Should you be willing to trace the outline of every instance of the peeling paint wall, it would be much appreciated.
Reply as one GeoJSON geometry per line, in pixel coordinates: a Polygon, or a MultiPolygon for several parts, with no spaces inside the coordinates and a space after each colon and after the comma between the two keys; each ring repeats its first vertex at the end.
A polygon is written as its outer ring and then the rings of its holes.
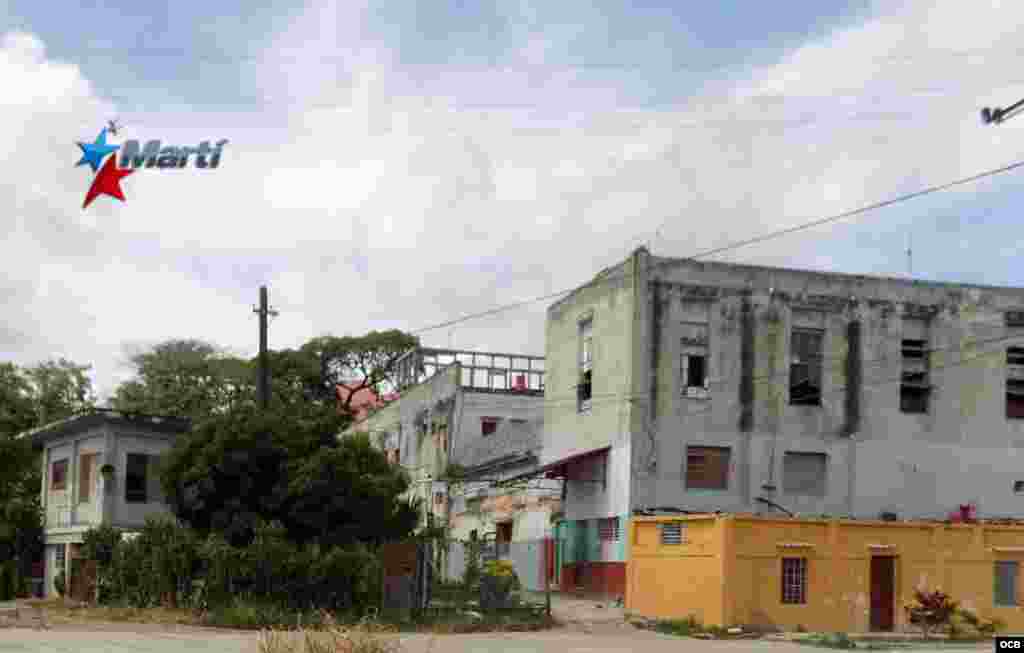
{"type": "Polygon", "coordinates": [[[632,506],[674,506],[694,510],[749,510],[763,508],[753,500],[761,494],[798,513],[874,516],[887,509],[908,517],[943,515],[961,503],[978,502],[981,514],[1019,514],[1024,508],[1024,496],[1013,493],[1013,481],[1024,480],[1019,452],[1024,448],[1024,421],[1005,418],[1005,351],[1008,346],[1024,343],[1024,335],[1005,328],[1002,312],[1024,306],[1024,290],[980,288],[654,258],[646,298],[662,325],[644,331],[659,339],[656,358],[657,408],[653,427],[633,428],[632,439],[638,455],[634,468],[632,506]],[[902,367],[901,340],[911,336],[903,317],[926,323],[932,391],[927,414],[901,413],[899,383],[902,367]],[[820,407],[789,404],[789,370],[794,326],[824,330],[820,407]],[[710,398],[684,397],[680,353],[683,323],[701,319],[705,313],[710,332],[710,398]],[[828,493],[821,497],[788,495],[782,490],[782,461],[786,451],[821,453],[828,456],[828,493]],[[730,446],[731,450],[728,489],[686,491],[686,445],[730,446]],[[742,380],[742,296],[749,295],[754,319],[753,407],[749,434],[739,429],[742,380]],[[860,356],[862,383],[856,432],[848,437],[848,357],[860,356]],[[849,351],[849,324],[861,323],[862,352],[849,351]]]}

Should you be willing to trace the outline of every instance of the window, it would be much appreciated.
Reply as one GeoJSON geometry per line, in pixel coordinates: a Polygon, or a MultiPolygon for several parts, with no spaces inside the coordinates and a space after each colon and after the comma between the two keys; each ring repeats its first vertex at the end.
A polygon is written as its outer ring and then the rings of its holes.
{"type": "Polygon", "coordinates": [[[55,461],[51,467],[51,490],[65,490],[67,482],[68,462],[67,459],[55,461]]]}
{"type": "Polygon", "coordinates": [[[592,387],[593,344],[592,325],[592,319],[587,319],[579,323],[580,354],[579,369],[579,382],[577,389],[578,411],[583,412],[591,408],[592,387]]]}
{"type": "Polygon", "coordinates": [[[496,541],[501,542],[511,542],[513,533],[513,521],[507,521],[496,524],[496,541]]]}
{"type": "Polygon", "coordinates": [[[488,436],[494,434],[497,430],[501,418],[491,417],[481,418],[481,431],[483,436],[488,436]]]}
{"type": "Polygon", "coordinates": [[[783,493],[794,495],[825,496],[827,487],[827,457],[825,453],[785,452],[783,460],[783,493]]]}
{"type": "Polygon", "coordinates": [[[1020,480],[1016,480],[1013,484],[1013,489],[1014,493],[1024,493],[1024,481],[1020,480]]]}
{"type": "Polygon", "coordinates": [[[149,456],[142,454],[127,454],[125,493],[125,501],[129,503],[147,503],[149,456]]]}
{"type": "Polygon", "coordinates": [[[995,563],[995,575],[994,602],[996,606],[1018,606],[1017,592],[1018,582],[1019,563],[1015,561],[999,561],[995,563]]]}
{"type": "Polygon", "coordinates": [[[598,530],[599,540],[604,541],[618,541],[620,537],[620,526],[618,517],[599,519],[598,530]]]}
{"type": "Polygon", "coordinates": [[[821,404],[823,331],[819,329],[793,328],[791,343],[792,356],[790,371],[790,404],[817,406],[821,404]]]}
{"type": "Polygon", "coordinates": [[[928,355],[925,339],[903,339],[902,344],[902,368],[900,392],[900,410],[905,413],[927,413],[930,390],[928,370],[928,355]]]}
{"type": "Polygon", "coordinates": [[[1024,347],[1011,347],[1007,349],[1006,400],[1006,418],[1011,419],[1017,419],[1024,418],[1024,347]]]}
{"type": "Polygon", "coordinates": [[[1005,326],[1015,328],[1024,327],[1024,311],[1007,311],[1005,314],[1005,326]]]}
{"type": "Polygon", "coordinates": [[[783,604],[806,604],[807,576],[807,558],[782,558],[782,595],[781,599],[783,604]]]}
{"type": "Polygon", "coordinates": [[[677,522],[660,524],[660,540],[662,545],[680,545],[685,542],[684,524],[677,522]]]}
{"type": "Polygon", "coordinates": [[[445,501],[445,497],[443,492],[434,492],[434,501],[435,505],[444,505],[445,501]]]}
{"type": "Polygon", "coordinates": [[[681,341],[681,366],[682,394],[687,397],[696,398],[705,398],[708,394],[708,329],[706,324],[696,324],[684,323],[681,341]]]}
{"type": "Polygon", "coordinates": [[[97,457],[96,453],[82,454],[80,458],[79,481],[79,503],[88,503],[92,497],[92,488],[94,476],[94,470],[97,457]]]}
{"type": "Polygon", "coordinates": [[[688,446],[686,457],[686,489],[703,489],[726,490],[728,486],[728,481],[730,457],[730,449],[721,447],[688,446]]]}

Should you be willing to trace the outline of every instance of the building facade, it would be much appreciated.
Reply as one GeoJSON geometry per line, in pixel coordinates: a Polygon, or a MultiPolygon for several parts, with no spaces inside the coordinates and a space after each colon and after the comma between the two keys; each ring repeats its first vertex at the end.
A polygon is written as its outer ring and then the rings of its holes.
{"type": "Polygon", "coordinates": [[[853,632],[914,630],[903,607],[913,601],[915,588],[928,591],[941,589],[981,618],[1002,620],[1010,632],[1019,632],[1024,625],[1020,594],[1020,566],[1024,559],[1024,525],[987,523],[959,524],[917,521],[897,522],[872,520],[798,519],[748,515],[697,515],[670,517],[643,517],[632,520],[626,609],[649,617],[684,618],[692,615],[704,624],[790,631],[853,632]]]}
{"type": "MultiPolygon", "coordinates": [[[[539,585],[544,553],[544,530],[557,506],[558,484],[528,481],[511,488],[497,488],[497,480],[531,473],[538,465],[544,395],[544,361],[541,357],[423,348],[412,351],[396,363],[396,398],[354,423],[345,433],[369,433],[371,440],[409,473],[412,483],[409,495],[418,498],[424,507],[420,526],[446,526],[452,539],[463,540],[472,537],[494,542],[496,551],[514,561],[521,579],[529,587],[539,585]],[[458,465],[465,473],[458,483],[447,482],[450,464],[458,465]]],[[[461,544],[454,544],[441,565],[448,576],[461,576],[465,558],[461,544]]]]}
{"type": "Polygon", "coordinates": [[[767,511],[873,517],[892,512],[898,517],[944,516],[961,505],[972,504],[980,515],[1016,515],[1024,506],[1024,290],[846,275],[653,257],[642,247],[623,263],[606,270],[548,309],[546,330],[547,394],[542,465],[550,475],[566,479],[565,516],[559,547],[561,566],[574,583],[620,592],[624,578],[624,519],[644,511],[767,511]]]}
{"type": "Polygon", "coordinates": [[[189,423],[183,419],[122,414],[112,411],[97,410],[38,428],[26,434],[42,452],[42,477],[41,500],[45,518],[44,543],[44,593],[48,596],[55,592],[54,579],[60,571],[64,572],[69,591],[82,591],[72,586],[81,579],[84,570],[79,569],[79,551],[84,533],[91,528],[107,524],[129,532],[140,529],[149,516],[169,514],[156,473],[160,456],[172,447],[175,438],[189,430],[189,423]]]}

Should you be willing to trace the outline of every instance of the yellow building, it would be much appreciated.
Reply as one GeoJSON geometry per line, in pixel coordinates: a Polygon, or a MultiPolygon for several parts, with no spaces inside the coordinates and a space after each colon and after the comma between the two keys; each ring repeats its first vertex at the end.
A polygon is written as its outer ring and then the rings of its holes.
{"type": "Polygon", "coordinates": [[[765,517],[749,515],[693,515],[631,519],[625,605],[629,612],[649,617],[682,618],[693,615],[706,625],[774,626],[784,630],[839,631],[851,632],[902,630],[907,627],[904,605],[913,598],[914,588],[941,589],[980,616],[1004,620],[1009,632],[1024,632],[1024,614],[1020,592],[1020,568],[1024,558],[1024,525],[958,524],[765,517]]]}

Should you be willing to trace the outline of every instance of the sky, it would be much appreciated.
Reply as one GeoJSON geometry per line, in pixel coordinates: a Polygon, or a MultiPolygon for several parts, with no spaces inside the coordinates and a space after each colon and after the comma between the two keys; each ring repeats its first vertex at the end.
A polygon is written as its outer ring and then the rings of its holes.
{"type": "MultiPolygon", "coordinates": [[[[982,106],[1004,106],[1024,97],[1024,77],[1017,66],[1024,43],[1024,6],[1010,2],[604,2],[363,2],[253,3],[86,1],[71,3],[0,0],[0,123],[8,127],[0,192],[0,359],[25,364],[60,356],[90,365],[101,397],[131,376],[130,353],[168,338],[202,338],[244,355],[254,353],[258,332],[252,308],[264,283],[279,314],[270,325],[271,347],[294,347],[319,334],[358,335],[374,329],[419,329],[470,313],[575,287],[645,243],[658,256],[684,256],[1024,159],[1024,119],[985,127],[978,118],[982,106]],[[81,209],[93,173],[80,165],[77,141],[90,141],[115,116],[124,126],[112,142],[133,138],[193,146],[204,140],[229,140],[218,169],[142,170],[123,179],[125,203],[106,196],[81,209]]],[[[1024,172],[1016,172],[720,255],[719,260],[999,285],[1024,285],[1024,266],[1018,265],[1024,172]]],[[[422,335],[427,345],[543,354],[545,301],[422,335]]]]}

